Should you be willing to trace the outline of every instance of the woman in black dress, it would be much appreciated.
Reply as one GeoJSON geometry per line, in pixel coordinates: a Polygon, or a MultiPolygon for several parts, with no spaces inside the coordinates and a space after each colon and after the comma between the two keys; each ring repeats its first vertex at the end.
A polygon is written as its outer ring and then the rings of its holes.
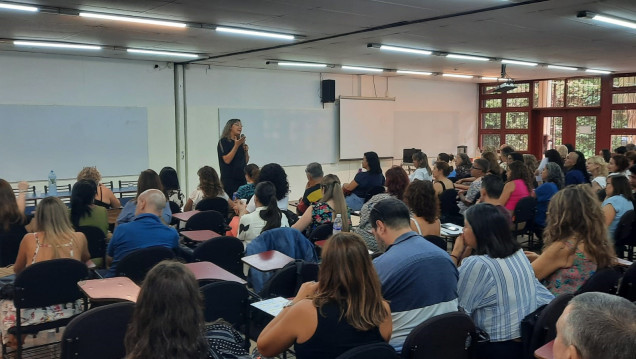
{"type": "Polygon", "coordinates": [[[246,180],[244,176],[244,168],[249,160],[248,147],[246,143],[246,137],[242,134],[242,125],[240,119],[231,119],[226,124],[222,132],[217,148],[221,177],[225,192],[230,196],[242,185],[246,184],[246,180]]]}

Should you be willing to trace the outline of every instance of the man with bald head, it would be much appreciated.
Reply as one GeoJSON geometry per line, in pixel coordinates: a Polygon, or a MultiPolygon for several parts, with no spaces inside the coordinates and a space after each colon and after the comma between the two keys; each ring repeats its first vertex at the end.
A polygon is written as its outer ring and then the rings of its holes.
{"type": "Polygon", "coordinates": [[[106,276],[111,277],[115,276],[117,264],[126,255],[136,250],[154,246],[162,246],[173,249],[178,248],[178,243],[179,237],[177,231],[173,228],[164,224],[160,218],[163,210],[167,203],[165,196],[162,192],[156,189],[150,189],[140,194],[137,200],[135,219],[131,222],[122,224],[116,227],[112,238],[109,243],[107,252],[110,265],[109,270],[106,276]]]}

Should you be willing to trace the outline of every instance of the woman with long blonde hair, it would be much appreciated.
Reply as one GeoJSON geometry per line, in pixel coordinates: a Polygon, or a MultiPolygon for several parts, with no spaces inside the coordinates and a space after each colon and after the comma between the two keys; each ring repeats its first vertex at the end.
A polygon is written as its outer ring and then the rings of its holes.
{"type": "Polygon", "coordinates": [[[317,202],[312,204],[292,227],[302,231],[308,228],[312,231],[321,224],[328,223],[333,223],[339,213],[343,221],[342,232],[349,232],[351,225],[351,221],[347,205],[344,196],[339,178],[333,174],[329,174],[324,177],[321,183],[322,198],[317,202]]]}
{"type": "Polygon", "coordinates": [[[265,356],[276,356],[295,343],[296,357],[300,359],[317,358],[335,358],[349,349],[362,345],[389,341],[392,331],[392,324],[389,305],[382,297],[380,282],[367,251],[367,247],[361,237],[352,233],[340,233],[330,239],[324,249],[317,282],[307,282],[302,285],[296,297],[286,305],[279,315],[274,318],[261,333],[257,341],[258,349],[265,356]]]}
{"type": "Polygon", "coordinates": [[[588,158],[586,162],[586,168],[592,179],[591,182],[593,189],[597,192],[605,188],[607,183],[606,179],[608,175],[608,168],[606,163],[603,157],[597,156],[593,156],[588,158]]]}
{"type": "Polygon", "coordinates": [[[555,194],[550,201],[545,229],[543,235],[545,245],[541,255],[531,252],[526,252],[534,270],[536,276],[554,295],[576,292],[586,280],[599,269],[613,266],[615,256],[614,249],[608,239],[607,227],[604,223],[604,218],[600,203],[589,185],[569,186],[555,194]]]}

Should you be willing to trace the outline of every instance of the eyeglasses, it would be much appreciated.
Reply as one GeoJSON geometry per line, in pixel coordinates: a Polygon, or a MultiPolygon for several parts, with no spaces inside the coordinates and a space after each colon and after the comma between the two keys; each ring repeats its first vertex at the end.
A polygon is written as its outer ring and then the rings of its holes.
{"type": "Polygon", "coordinates": [[[483,171],[483,169],[473,166],[470,168],[473,169],[483,171]]]}

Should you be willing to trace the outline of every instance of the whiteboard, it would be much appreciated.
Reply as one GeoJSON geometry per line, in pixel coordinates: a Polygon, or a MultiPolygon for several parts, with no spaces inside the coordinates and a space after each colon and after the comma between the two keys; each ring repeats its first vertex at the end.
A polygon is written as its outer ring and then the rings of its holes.
{"type": "Polygon", "coordinates": [[[395,101],[388,100],[366,99],[342,99],[339,101],[340,115],[340,159],[355,159],[362,158],[364,153],[369,151],[373,151],[377,153],[379,157],[394,157],[394,113],[395,101]]]}
{"type": "Polygon", "coordinates": [[[283,166],[305,165],[311,162],[326,163],[337,163],[337,131],[335,111],[333,108],[329,109],[249,109],[219,108],[219,134],[221,134],[226,122],[231,119],[236,118],[241,120],[249,149],[250,163],[255,163],[260,166],[269,163],[277,163],[283,166]]]}
{"type": "Polygon", "coordinates": [[[396,111],[395,116],[394,128],[395,138],[393,152],[395,158],[402,158],[403,149],[408,148],[419,148],[428,155],[429,160],[436,158],[439,153],[457,153],[457,145],[463,144],[462,131],[459,127],[459,112],[411,111],[396,111]]]}
{"type": "Polygon", "coordinates": [[[54,170],[58,179],[74,179],[84,166],[96,166],[103,176],[120,176],[137,174],[148,167],[148,143],[147,108],[130,107],[37,106],[25,105],[0,105],[0,119],[2,131],[0,131],[0,177],[12,182],[22,180],[45,180],[50,171],[54,170]]]}

